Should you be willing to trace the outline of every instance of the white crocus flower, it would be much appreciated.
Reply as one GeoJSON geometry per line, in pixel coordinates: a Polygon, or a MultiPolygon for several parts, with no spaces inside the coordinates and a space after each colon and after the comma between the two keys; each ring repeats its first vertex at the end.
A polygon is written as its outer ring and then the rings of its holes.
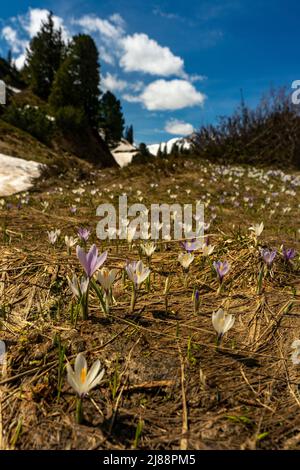
{"type": "Polygon", "coordinates": [[[76,275],[77,274],[73,274],[72,282],[67,276],[67,280],[70,288],[75,297],[79,298],[87,292],[89,284],[89,279],[84,277],[81,278],[80,283],[76,275]]]}
{"type": "Polygon", "coordinates": [[[73,388],[80,398],[82,398],[88,394],[90,390],[97,386],[101,381],[103,377],[105,371],[104,369],[100,370],[101,364],[99,360],[96,360],[88,373],[87,362],[83,354],[79,353],[76,358],[75,362],[74,371],[69,363],[67,365],[67,380],[70,386],[73,388]]]}
{"type": "Polygon", "coordinates": [[[146,256],[149,258],[152,256],[156,249],[156,245],[152,242],[147,242],[149,243],[141,244],[141,247],[146,256]]]}
{"type": "Polygon", "coordinates": [[[53,245],[55,244],[59,237],[61,233],[61,230],[57,229],[51,231],[47,231],[49,243],[51,243],[53,245]]]}
{"type": "Polygon", "coordinates": [[[212,317],[212,323],[214,328],[218,334],[218,337],[220,337],[230,330],[234,324],[235,320],[234,316],[232,314],[228,314],[223,311],[223,309],[219,309],[217,312],[213,312],[212,317]]]}
{"type": "Polygon", "coordinates": [[[118,271],[117,269],[113,269],[109,271],[107,268],[103,268],[99,271],[98,276],[98,280],[106,293],[108,293],[111,287],[115,280],[118,271]]]}
{"type": "Polygon", "coordinates": [[[264,229],[264,224],[262,221],[260,224],[256,224],[250,227],[249,230],[251,230],[254,234],[257,239],[260,236],[264,229]]]}
{"type": "Polygon", "coordinates": [[[134,284],[137,288],[150,274],[150,269],[145,266],[142,261],[141,259],[140,261],[136,263],[136,262],[129,264],[127,264],[126,269],[127,274],[129,278],[134,284]]]}
{"type": "Polygon", "coordinates": [[[188,269],[190,265],[193,261],[194,259],[194,255],[191,253],[180,253],[178,256],[178,260],[183,268],[186,270],[188,269]]]}
{"type": "Polygon", "coordinates": [[[207,257],[208,256],[212,254],[214,250],[215,247],[211,245],[209,245],[203,244],[202,247],[202,252],[203,256],[207,257]]]}
{"type": "Polygon", "coordinates": [[[296,365],[300,364],[300,340],[294,340],[291,346],[291,347],[293,350],[292,354],[291,355],[291,359],[294,365],[296,365]]]}
{"type": "Polygon", "coordinates": [[[70,237],[66,235],[65,238],[65,243],[68,249],[70,249],[76,245],[78,241],[78,239],[71,236],[70,237]]]}

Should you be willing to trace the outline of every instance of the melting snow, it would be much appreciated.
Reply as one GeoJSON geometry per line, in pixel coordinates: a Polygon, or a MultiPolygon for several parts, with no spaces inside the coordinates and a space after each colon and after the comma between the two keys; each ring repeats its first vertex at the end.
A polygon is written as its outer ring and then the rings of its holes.
{"type": "Polygon", "coordinates": [[[40,176],[41,170],[41,166],[39,163],[5,155],[0,153],[0,197],[12,195],[12,194],[28,190],[32,185],[32,179],[40,176]]]}

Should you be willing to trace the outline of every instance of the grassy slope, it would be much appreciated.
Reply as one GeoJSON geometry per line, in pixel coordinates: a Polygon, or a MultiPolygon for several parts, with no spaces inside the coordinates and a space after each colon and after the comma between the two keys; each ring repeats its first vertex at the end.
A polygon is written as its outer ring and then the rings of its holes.
{"type": "Polygon", "coordinates": [[[50,149],[34,138],[27,133],[1,120],[0,121],[0,153],[8,155],[22,158],[26,160],[31,160],[47,164],[51,163],[56,154],[50,149]]]}
{"type": "MultiPolygon", "coordinates": [[[[261,237],[260,245],[279,249],[282,243],[300,249],[298,212],[300,201],[299,186],[291,196],[291,185],[275,177],[250,177],[248,171],[223,173],[208,163],[177,160],[156,164],[95,172],[89,179],[79,183],[71,179],[47,180],[21,210],[1,210],[0,269],[1,338],[8,344],[8,366],[2,386],[2,414],[5,448],[67,449],[122,449],[132,447],[139,419],[144,422],[139,448],[178,449],[187,443],[187,449],[299,448],[298,429],[299,416],[298,373],[290,360],[291,342],[300,336],[299,309],[300,298],[299,257],[288,267],[278,254],[272,276],[265,279],[262,294],[256,295],[257,278],[261,265],[260,257],[249,235],[249,225],[264,220],[266,228],[261,237]],[[151,202],[175,202],[186,203],[201,199],[206,203],[206,221],[217,215],[209,228],[210,242],[216,248],[210,260],[228,260],[231,265],[223,294],[217,295],[218,284],[209,263],[198,254],[191,267],[188,287],[184,287],[182,273],[176,261],[181,248],[178,243],[161,243],[153,257],[150,293],[144,285],[141,290],[134,315],[129,314],[131,288],[128,282],[123,283],[121,271],[126,260],[138,260],[138,244],[129,250],[127,244],[101,244],[95,235],[97,205],[102,202],[116,202],[117,196],[125,191],[132,203],[141,197],[148,208],[151,202]],[[72,323],[70,316],[74,303],[65,276],[82,272],[74,252],[68,256],[63,241],[64,234],[75,235],[77,226],[88,226],[94,230],[90,242],[110,250],[106,266],[118,268],[121,272],[114,288],[115,303],[111,320],[104,317],[96,297],[92,293],[89,320],[72,323]],[[98,357],[107,370],[103,381],[84,402],[85,423],[80,426],[74,423],[75,399],[58,362],[58,337],[65,350],[66,357],[72,362],[79,351],[86,351],[89,364],[98,357]],[[219,349],[215,349],[215,336],[211,323],[211,314],[221,306],[236,316],[235,326],[225,337],[219,349]],[[46,230],[60,227],[63,236],[55,248],[48,245],[46,230]],[[200,290],[200,312],[195,316],[191,299],[194,286],[200,290]],[[171,280],[167,312],[163,292],[167,275],[171,280]],[[73,203],[78,207],[77,215],[71,215],[69,209],[73,203]],[[86,191],[80,196],[71,191],[80,187],[86,191]],[[42,212],[41,201],[49,202],[49,208],[42,212]],[[189,430],[185,440],[181,434],[187,423],[189,430]],[[182,422],[186,407],[188,422],[182,422]],[[61,371],[63,380],[57,383],[61,371]]],[[[9,198],[15,204],[18,199],[9,198]]]]}

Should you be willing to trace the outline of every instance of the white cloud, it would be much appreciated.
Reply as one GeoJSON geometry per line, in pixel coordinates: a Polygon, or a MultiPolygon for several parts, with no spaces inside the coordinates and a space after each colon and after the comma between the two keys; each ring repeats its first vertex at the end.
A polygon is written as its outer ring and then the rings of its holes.
{"type": "Polygon", "coordinates": [[[160,9],[160,8],[157,7],[152,10],[153,14],[157,16],[160,16],[167,19],[181,19],[181,16],[177,14],[173,13],[165,12],[160,9]]]}
{"type": "Polygon", "coordinates": [[[11,47],[13,53],[19,53],[24,50],[24,49],[27,45],[27,41],[25,41],[19,38],[18,35],[17,31],[10,26],[5,26],[2,30],[2,35],[3,37],[11,47]]]}
{"type": "Polygon", "coordinates": [[[25,64],[26,58],[26,54],[25,52],[21,54],[16,58],[16,60],[14,62],[17,69],[20,70],[22,69],[25,64]]]}
{"type": "Polygon", "coordinates": [[[147,85],[143,92],[139,96],[125,95],[122,97],[129,102],[140,102],[145,106],[147,110],[153,111],[158,110],[175,110],[203,104],[206,97],[203,93],[199,92],[191,83],[185,80],[174,79],[169,81],[161,79],[162,80],[157,80],[147,85]]]}
{"type": "Polygon", "coordinates": [[[134,82],[129,84],[129,88],[133,91],[137,93],[143,89],[144,87],[144,82],[142,81],[136,81],[138,82],[134,82]]]}
{"type": "Polygon", "coordinates": [[[121,37],[124,33],[123,24],[120,24],[120,16],[118,17],[118,21],[116,21],[116,17],[114,14],[112,22],[108,20],[92,15],[85,15],[77,20],[73,19],[72,23],[79,25],[84,28],[88,32],[97,32],[106,37],[115,40],[121,37]]]}
{"type": "Polygon", "coordinates": [[[183,76],[184,61],[179,57],[174,55],[168,47],[162,47],[154,40],[149,38],[146,34],[140,33],[136,33],[131,36],[129,35],[121,39],[121,46],[123,47],[124,53],[120,60],[120,66],[127,72],[139,72],[148,73],[152,75],[168,76],[172,75],[183,76]]]}
{"type": "Polygon", "coordinates": [[[128,86],[127,82],[118,78],[116,74],[112,74],[108,72],[102,79],[101,81],[102,87],[104,91],[109,90],[113,92],[114,91],[122,91],[128,86]]]}
{"type": "Polygon", "coordinates": [[[105,47],[101,45],[101,46],[98,47],[99,51],[100,62],[103,61],[108,64],[111,65],[115,65],[115,59],[113,55],[109,52],[107,51],[106,47],[105,47]]]}
{"type": "Polygon", "coordinates": [[[165,127],[165,131],[173,135],[181,135],[183,136],[191,134],[194,130],[194,128],[192,124],[181,121],[176,119],[172,119],[168,121],[167,120],[165,127]]]}
{"type": "Polygon", "coordinates": [[[126,27],[125,26],[125,22],[121,15],[119,13],[115,13],[109,17],[109,20],[113,23],[114,23],[118,26],[122,28],[126,27]]]}
{"type": "Polygon", "coordinates": [[[126,101],[132,103],[140,103],[141,101],[141,100],[140,96],[136,96],[129,94],[123,94],[122,98],[126,101]]]}

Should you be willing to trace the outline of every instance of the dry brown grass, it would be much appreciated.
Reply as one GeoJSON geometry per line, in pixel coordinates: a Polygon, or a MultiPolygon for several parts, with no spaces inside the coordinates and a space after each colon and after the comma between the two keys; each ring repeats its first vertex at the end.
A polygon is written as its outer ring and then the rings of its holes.
{"type": "MultiPolygon", "coordinates": [[[[133,447],[138,423],[143,422],[142,435],[138,442],[138,449],[294,449],[300,446],[299,414],[300,410],[299,371],[290,360],[291,342],[300,336],[300,302],[299,257],[290,268],[277,256],[272,276],[265,280],[262,293],[257,295],[257,279],[261,264],[260,256],[249,237],[248,226],[264,219],[266,228],[261,238],[261,245],[279,248],[282,243],[299,249],[299,223],[296,217],[300,201],[298,189],[295,197],[280,192],[283,183],[275,178],[264,184],[245,175],[239,179],[239,209],[226,201],[221,207],[219,200],[225,190],[228,197],[236,191],[229,176],[219,175],[206,163],[163,162],[163,168],[157,165],[102,172],[83,182],[86,191],[77,204],[79,214],[70,216],[69,208],[77,196],[71,192],[79,183],[58,179],[54,185],[63,187],[63,192],[48,193],[54,181],[44,182],[40,191],[32,194],[30,204],[20,209],[2,210],[2,228],[0,254],[0,315],[1,335],[8,347],[8,363],[0,381],[0,415],[1,447],[8,449],[125,449],[133,447]],[[47,242],[46,229],[60,228],[63,234],[75,234],[78,226],[96,227],[95,209],[99,202],[110,201],[109,194],[117,195],[127,190],[131,202],[136,200],[136,190],[142,190],[143,203],[169,202],[168,188],[177,195],[178,202],[190,202],[210,192],[207,218],[216,211],[217,218],[210,228],[210,243],[216,246],[211,260],[227,259],[232,267],[222,294],[216,295],[218,284],[209,264],[198,255],[191,268],[188,287],[184,287],[182,273],[177,262],[179,243],[160,243],[151,263],[151,289],[142,288],[134,314],[129,314],[130,284],[122,281],[121,271],[126,259],[138,259],[138,245],[129,252],[127,244],[101,244],[109,250],[107,266],[120,268],[120,275],[114,290],[115,301],[110,318],[105,318],[96,296],[91,295],[89,320],[78,319],[76,327],[70,320],[73,301],[65,276],[81,271],[75,254],[68,256],[62,240],[55,249],[47,242]],[[67,384],[64,370],[59,394],[59,350],[64,346],[67,359],[72,362],[79,351],[85,351],[89,364],[98,357],[103,362],[106,372],[104,380],[84,402],[84,425],[77,425],[74,418],[75,396],[67,384]],[[217,349],[210,315],[221,306],[236,316],[235,324],[217,349]],[[260,207],[264,199],[277,190],[279,205],[274,214],[260,207]],[[195,287],[200,291],[201,305],[197,316],[193,309],[192,294],[195,287]],[[164,285],[167,275],[171,280],[167,312],[165,306],[164,285]],[[255,200],[251,209],[241,199],[250,192],[255,200]],[[50,202],[46,213],[41,210],[41,200],[50,202]],[[89,191],[97,186],[102,195],[92,196],[89,191]],[[291,206],[291,212],[282,215],[282,207],[291,206]]],[[[99,244],[94,235],[91,240],[99,244]]]]}

